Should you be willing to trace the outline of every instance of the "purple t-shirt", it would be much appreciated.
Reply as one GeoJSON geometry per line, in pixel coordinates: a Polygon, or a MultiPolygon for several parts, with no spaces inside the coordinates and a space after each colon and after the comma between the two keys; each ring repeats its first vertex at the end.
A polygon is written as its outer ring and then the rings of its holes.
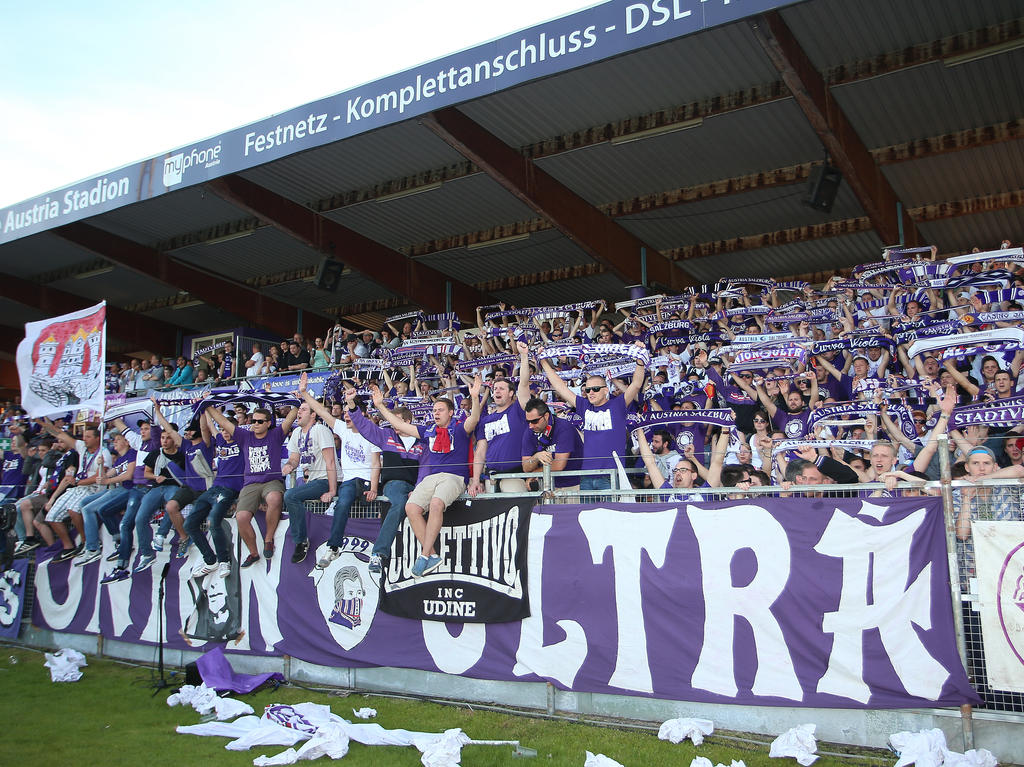
{"type": "Polygon", "coordinates": [[[25,478],[22,473],[23,457],[20,453],[9,451],[4,451],[3,458],[2,476],[0,476],[0,486],[6,489],[0,491],[0,497],[7,498],[18,498],[23,494],[25,485],[25,478]]]}
{"type": "Polygon", "coordinates": [[[502,412],[491,413],[480,418],[475,434],[477,440],[487,439],[486,465],[489,470],[501,472],[521,472],[521,461],[520,448],[524,431],[528,431],[526,427],[525,414],[518,401],[514,402],[502,412]]]}
{"type": "MultiPolygon", "coordinates": [[[[137,462],[136,468],[138,468],[137,455],[137,451],[130,448],[124,455],[120,455],[115,458],[112,468],[115,470],[115,474],[121,473],[121,467],[132,462],[137,462]]],[[[121,481],[120,486],[126,489],[131,489],[134,485],[133,478],[121,481]]],[[[144,463],[143,470],[144,472],[144,463]]]]}
{"type": "Polygon", "coordinates": [[[233,437],[240,446],[244,462],[243,486],[283,479],[281,470],[284,436],[281,426],[273,426],[262,439],[257,439],[251,430],[235,428],[233,437]]]}
{"type": "MultiPolygon", "coordinates": [[[[245,469],[240,446],[237,441],[227,442],[222,434],[218,434],[214,441],[217,463],[217,467],[214,481],[215,485],[239,492],[243,485],[243,477],[245,469]]],[[[239,430],[235,432],[236,436],[239,430]]]]}
{"type": "MultiPolygon", "coordinates": [[[[583,444],[578,432],[571,424],[564,420],[552,415],[550,419],[548,429],[539,434],[529,429],[525,430],[521,440],[521,458],[532,456],[538,452],[547,451],[553,454],[568,453],[570,456],[563,471],[578,471],[582,470],[580,457],[582,453],[583,444]]],[[[559,473],[554,473],[554,487],[570,487],[580,484],[580,475],[563,476],[559,473]]]]}
{"type": "Polygon", "coordinates": [[[197,454],[202,456],[202,460],[205,460],[208,466],[212,466],[214,454],[214,449],[212,445],[207,445],[201,440],[194,444],[190,440],[184,439],[180,448],[185,453],[186,463],[186,470],[184,482],[185,486],[197,492],[203,492],[207,489],[205,478],[197,473],[194,464],[197,454]]]}
{"type": "Polygon", "coordinates": [[[420,438],[425,440],[426,446],[422,459],[423,470],[421,476],[442,472],[454,474],[464,478],[468,482],[470,475],[470,441],[463,425],[452,419],[448,427],[449,437],[449,450],[442,452],[435,449],[438,427],[433,424],[427,426],[417,425],[420,438]]]}
{"type": "Polygon", "coordinates": [[[795,439],[803,437],[807,432],[807,421],[811,411],[805,407],[800,413],[790,413],[778,408],[772,420],[776,428],[784,432],[788,439],[795,439]]]}
{"type": "Polygon", "coordinates": [[[577,395],[575,406],[578,413],[583,416],[583,444],[584,469],[614,469],[615,463],[611,456],[613,451],[621,457],[625,455],[625,447],[628,431],[626,416],[626,404],[623,396],[612,397],[603,405],[594,408],[586,397],[577,395]]]}

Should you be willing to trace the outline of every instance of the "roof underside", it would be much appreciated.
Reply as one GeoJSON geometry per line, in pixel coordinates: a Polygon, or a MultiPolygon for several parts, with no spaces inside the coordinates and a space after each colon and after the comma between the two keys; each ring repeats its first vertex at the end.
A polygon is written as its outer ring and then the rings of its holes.
{"type": "MultiPolygon", "coordinates": [[[[826,277],[841,268],[877,259],[883,240],[850,183],[843,182],[829,214],[802,205],[807,171],[827,157],[821,139],[746,20],[479,98],[456,108],[634,237],[670,258],[681,279],[706,283],[723,276],[826,277]],[[607,139],[678,115],[697,106],[703,118],[670,132],[621,143],[607,139]],[[781,169],[780,181],[751,183],[751,176],[781,169]]],[[[1024,139],[1016,122],[1024,112],[1024,51],[1020,3],[1013,0],[809,0],[777,14],[829,86],[828,98],[838,105],[925,240],[945,254],[998,247],[1001,239],[1024,240],[1024,139]],[[1000,26],[1017,44],[991,50],[979,44],[976,31],[1000,26]],[[962,63],[948,60],[949,39],[958,35],[985,56],[962,63]]],[[[410,120],[244,171],[242,178],[422,264],[507,303],[540,305],[600,298],[613,302],[627,297],[621,273],[588,250],[564,223],[476,166],[421,120],[410,120]],[[394,189],[417,193],[393,197],[394,189]]],[[[336,292],[319,291],[312,283],[324,251],[200,185],[176,191],[88,219],[87,224],[196,268],[214,278],[245,284],[270,298],[304,310],[304,327],[317,333],[336,317],[370,324],[419,301],[415,286],[401,291],[387,271],[345,269],[336,292]]],[[[3,272],[91,300],[101,299],[180,327],[185,334],[253,324],[238,304],[229,311],[195,301],[184,286],[157,279],[157,270],[129,269],[49,231],[0,245],[3,272]]],[[[39,317],[40,311],[1,297],[2,323],[12,328],[39,317]]]]}

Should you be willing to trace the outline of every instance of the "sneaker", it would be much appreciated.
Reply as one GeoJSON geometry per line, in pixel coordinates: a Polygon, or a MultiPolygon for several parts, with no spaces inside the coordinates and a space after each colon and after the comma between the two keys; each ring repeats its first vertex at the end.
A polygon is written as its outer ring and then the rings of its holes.
{"type": "Polygon", "coordinates": [[[186,558],[188,554],[188,550],[191,544],[191,539],[187,537],[178,542],[175,553],[175,558],[180,559],[186,558]]]}
{"type": "Polygon", "coordinates": [[[23,541],[18,543],[13,552],[13,556],[18,557],[24,556],[42,545],[42,541],[34,536],[30,536],[25,538],[23,541]]]}
{"type": "Polygon", "coordinates": [[[140,573],[152,567],[156,559],[156,554],[150,555],[142,555],[133,571],[135,573],[140,573]]]}
{"type": "Polygon", "coordinates": [[[163,549],[165,542],[165,537],[161,535],[154,535],[151,546],[154,551],[161,552],[163,549]]]}
{"type": "Polygon", "coordinates": [[[115,548],[113,552],[105,558],[105,561],[112,562],[120,560],[119,550],[115,548]]]}
{"type": "Polygon", "coordinates": [[[264,544],[263,556],[267,559],[272,559],[275,552],[276,548],[274,541],[265,541],[264,544]]]}
{"type": "Polygon", "coordinates": [[[418,556],[412,568],[412,573],[414,577],[421,577],[424,573],[427,562],[427,558],[423,556],[418,556]]]}
{"type": "Polygon", "coordinates": [[[150,521],[152,525],[153,524],[161,522],[163,520],[165,513],[164,509],[160,509],[155,512],[150,521]]]}
{"type": "Polygon", "coordinates": [[[303,541],[303,542],[296,544],[294,552],[290,561],[294,564],[298,564],[304,561],[307,555],[309,547],[308,541],[303,541]]]}
{"type": "Polygon", "coordinates": [[[220,562],[218,565],[217,575],[221,578],[227,578],[230,574],[231,570],[229,562],[220,562]]]}
{"type": "Polygon", "coordinates": [[[247,568],[251,566],[260,560],[260,556],[257,554],[250,554],[240,565],[241,568],[247,568]]]}
{"type": "Polygon", "coordinates": [[[211,563],[205,563],[193,569],[191,577],[197,579],[202,578],[218,570],[218,564],[215,562],[211,563]]]}
{"type": "Polygon", "coordinates": [[[382,571],[382,561],[380,555],[372,554],[369,560],[368,569],[370,573],[379,575],[382,571]]]}
{"type": "Polygon", "coordinates": [[[52,558],[52,563],[58,563],[67,561],[77,556],[77,551],[75,547],[70,549],[64,549],[52,558]]]}
{"type": "Polygon", "coordinates": [[[116,569],[100,580],[101,584],[108,584],[128,579],[130,574],[126,567],[117,567],[116,569]]]}
{"type": "Polygon", "coordinates": [[[326,552],[317,563],[316,567],[319,569],[325,569],[341,555],[341,549],[338,547],[328,546],[326,552]]]}
{"type": "Polygon", "coordinates": [[[424,575],[438,568],[442,563],[441,557],[437,555],[432,555],[426,559],[426,563],[421,574],[424,575]]]}
{"type": "Polygon", "coordinates": [[[101,558],[101,553],[99,549],[93,550],[86,549],[75,559],[75,566],[80,567],[84,566],[101,558]]]}

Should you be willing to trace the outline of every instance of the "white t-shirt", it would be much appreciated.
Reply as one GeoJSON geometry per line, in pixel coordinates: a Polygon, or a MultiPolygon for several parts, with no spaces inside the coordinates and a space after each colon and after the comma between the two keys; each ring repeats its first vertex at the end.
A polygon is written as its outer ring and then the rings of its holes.
{"type": "Polygon", "coordinates": [[[246,376],[251,377],[259,375],[265,358],[263,354],[259,352],[255,352],[248,360],[254,363],[252,366],[246,368],[246,376]]]}
{"type": "Polygon", "coordinates": [[[303,433],[302,428],[297,428],[292,431],[287,443],[287,448],[289,456],[298,454],[299,458],[299,466],[295,471],[296,481],[300,481],[304,476],[306,482],[322,479],[327,479],[327,464],[324,459],[323,452],[325,448],[330,450],[330,455],[334,454],[334,438],[329,429],[321,423],[314,423],[308,432],[303,433]]]}
{"type": "Polygon", "coordinates": [[[355,478],[360,478],[370,482],[371,462],[374,453],[380,453],[379,449],[359,434],[350,430],[343,419],[336,419],[333,428],[334,434],[338,436],[341,442],[339,453],[340,462],[342,467],[342,476],[339,481],[348,481],[355,478]]]}
{"type": "Polygon", "coordinates": [[[80,479],[86,479],[90,477],[99,476],[100,457],[104,467],[109,468],[114,463],[110,453],[106,448],[102,448],[97,454],[88,454],[84,441],[76,439],[75,448],[79,456],[79,466],[76,476],[80,479]]]}

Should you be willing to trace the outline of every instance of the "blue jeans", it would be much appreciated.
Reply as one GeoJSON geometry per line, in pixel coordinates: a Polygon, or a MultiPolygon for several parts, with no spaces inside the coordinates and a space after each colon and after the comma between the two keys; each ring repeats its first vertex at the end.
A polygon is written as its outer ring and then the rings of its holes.
{"type": "Polygon", "coordinates": [[[194,501],[191,513],[185,518],[184,529],[201,554],[206,564],[212,564],[216,561],[223,562],[231,562],[228,536],[221,523],[238,495],[238,491],[214,484],[194,501]],[[201,530],[202,521],[209,518],[208,526],[213,539],[213,545],[216,552],[216,560],[206,537],[201,530]]]}
{"type": "Polygon", "coordinates": [[[366,481],[358,477],[341,483],[338,488],[338,493],[334,509],[334,513],[328,545],[337,548],[341,547],[349,514],[353,503],[366,486],[366,481]]]}
{"type": "Polygon", "coordinates": [[[117,513],[127,506],[131,493],[131,489],[118,486],[101,491],[79,508],[82,515],[85,532],[85,548],[91,552],[100,549],[99,530],[99,523],[101,519],[113,537],[117,537],[119,533],[117,521],[117,513]]]}
{"type": "Polygon", "coordinates": [[[134,487],[130,492],[125,511],[120,524],[120,542],[118,550],[120,562],[127,564],[132,551],[133,533],[141,503],[148,491],[149,487],[134,487]]]}
{"type": "Polygon", "coordinates": [[[389,500],[390,506],[385,517],[382,521],[380,531],[372,549],[372,554],[383,557],[390,556],[392,545],[401,522],[405,517],[405,507],[407,499],[414,486],[407,481],[395,479],[385,483],[382,495],[389,500]]]}
{"type": "Polygon", "coordinates": [[[581,492],[602,490],[607,490],[611,488],[610,478],[604,474],[596,476],[585,475],[580,477],[580,488],[581,492]]]}
{"type": "Polygon", "coordinates": [[[296,545],[308,541],[305,501],[310,500],[317,500],[329,490],[329,481],[325,478],[304,483],[287,490],[284,494],[284,507],[289,519],[289,527],[292,539],[296,545]]]}
{"type": "MultiPolygon", "coordinates": [[[[153,534],[150,522],[157,510],[163,508],[179,489],[177,484],[164,484],[152,488],[144,496],[135,517],[135,529],[140,555],[145,556],[151,556],[155,553],[152,547],[153,534]]],[[[125,541],[122,536],[122,547],[125,541]]]]}

